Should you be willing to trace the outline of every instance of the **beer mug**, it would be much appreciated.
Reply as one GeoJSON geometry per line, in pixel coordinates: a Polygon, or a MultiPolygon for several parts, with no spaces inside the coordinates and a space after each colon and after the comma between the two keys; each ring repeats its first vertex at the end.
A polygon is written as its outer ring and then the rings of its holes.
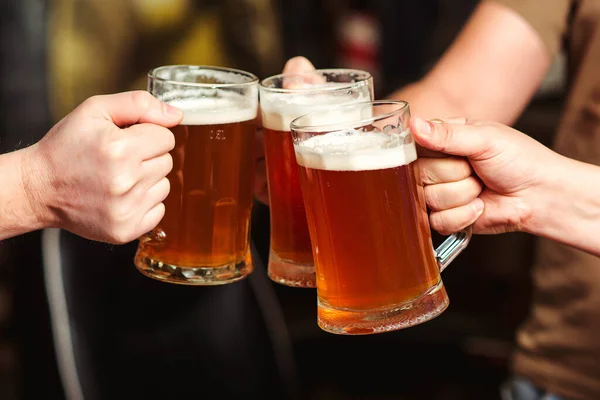
{"type": "Polygon", "coordinates": [[[434,251],[422,183],[418,171],[416,146],[408,127],[410,113],[408,103],[400,101],[375,101],[346,105],[313,112],[295,119],[291,124],[292,133],[315,262],[318,303],[318,324],[323,330],[337,334],[353,335],[378,333],[401,329],[425,322],[439,315],[448,307],[449,300],[439,273],[470,243],[471,228],[451,235],[434,251]]]}
{"type": "Polygon", "coordinates": [[[296,163],[290,130],[290,123],[294,118],[314,110],[328,106],[373,100],[373,78],[368,72],[348,69],[324,69],[305,73],[276,75],[262,80],[259,86],[259,91],[264,139],[270,210],[270,252],[268,266],[268,274],[271,280],[288,286],[299,287],[315,287],[315,273],[310,239],[298,176],[298,168],[296,163]]]}
{"type": "Polygon", "coordinates": [[[144,275],[166,282],[193,285],[214,285],[235,282],[250,274],[253,269],[250,249],[249,232],[253,193],[255,156],[254,152],[258,105],[258,77],[248,72],[220,67],[175,65],[156,68],[148,74],[148,91],[159,99],[183,111],[183,118],[179,126],[171,128],[175,138],[175,147],[171,152],[174,169],[169,173],[170,193],[164,202],[166,211],[162,220],[154,230],[140,238],[134,263],[144,275]]]}

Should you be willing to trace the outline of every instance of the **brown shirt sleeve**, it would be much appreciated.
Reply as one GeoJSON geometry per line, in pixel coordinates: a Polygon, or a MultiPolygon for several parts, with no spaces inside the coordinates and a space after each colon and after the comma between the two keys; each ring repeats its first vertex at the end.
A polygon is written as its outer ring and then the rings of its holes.
{"type": "Polygon", "coordinates": [[[566,32],[568,23],[569,11],[573,0],[490,0],[508,6],[522,16],[538,33],[540,37],[553,56],[560,51],[563,36],[566,32]]]}

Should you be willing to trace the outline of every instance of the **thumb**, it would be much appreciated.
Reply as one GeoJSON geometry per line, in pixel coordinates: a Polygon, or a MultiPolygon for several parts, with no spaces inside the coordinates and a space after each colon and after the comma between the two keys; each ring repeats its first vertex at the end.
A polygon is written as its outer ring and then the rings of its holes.
{"type": "Polygon", "coordinates": [[[315,70],[314,65],[306,58],[301,56],[297,56],[288,60],[285,65],[282,72],[283,74],[287,74],[311,72],[315,70]]]}
{"type": "Polygon", "coordinates": [[[183,116],[182,111],[159,100],[146,91],[132,91],[115,94],[94,96],[87,101],[93,109],[99,111],[104,117],[120,127],[141,123],[152,123],[166,127],[170,127],[179,124],[183,116]]]}
{"type": "Polygon", "coordinates": [[[439,119],[427,121],[417,117],[411,117],[409,124],[413,137],[418,144],[427,149],[452,155],[472,158],[491,149],[494,136],[493,132],[487,132],[486,126],[478,125],[471,125],[464,119],[459,120],[453,119],[452,121],[439,119]]]}
{"type": "Polygon", "coordinates": [[[282,87],[286,89],[300,89],[309,85],[324,84],[327,82],[326,78],[321,74],[315,72],[315,68],[309,60],[302,56],[298,56],[288,60],[284,67],[282,74],[284,75],[282,83],[282,87]]]}

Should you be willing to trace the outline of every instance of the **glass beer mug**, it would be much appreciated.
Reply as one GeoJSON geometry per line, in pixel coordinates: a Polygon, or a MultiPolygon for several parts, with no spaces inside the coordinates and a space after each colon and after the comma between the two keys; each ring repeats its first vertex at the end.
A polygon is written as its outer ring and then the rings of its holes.
{"type": "Polygon", "coordinates": [[[172,151],[173,169],[169,174],[170,192],[165,201],[165,216],[154,230],[140,239],[134,263],[143,274],[162,281],[192,285],[214,285],[235,282],[250,274],[253,269],[250,249],[249,232],[252,203],[255,162],[254,150],[258,107],[258,78],[248,72],[220,67],[175,65],[156,68],[148,75],[148,91],[157,98],[184,111],[181,124],[171,129],[175,137],[175,147],[172,151]]]}
{"type": "Polygon", "coordinates": [[[370,73],[364,71],[349,69],[322,69],[304,73],[282,74],[273,76],[260,81],[259,93],[262,118],[269,197],[270,221],[270,250],[268,268],[268,275],[274,282],[295,287],[315,287],[315,273],[310,238],[298,176],[298,172],[290,130],[290,122],[300,115],[329,106],[373,100],[373,79],[370,73]]]}
{"type": "Polygon", "coordinates": [[[380,333],[409,327],[429,320],[439,315],[448,307],[449,300],[439,273],[470,243],[471,228],[451,235],[434,251],[422,183],[418,171],[416,146],[408,127],[409,105],[401,101],[373,101],[334,107],[310,113],[293,120],[291,128],[315,262],[318,303],[318,324],[324,331],[347,335],[380,333]]]}

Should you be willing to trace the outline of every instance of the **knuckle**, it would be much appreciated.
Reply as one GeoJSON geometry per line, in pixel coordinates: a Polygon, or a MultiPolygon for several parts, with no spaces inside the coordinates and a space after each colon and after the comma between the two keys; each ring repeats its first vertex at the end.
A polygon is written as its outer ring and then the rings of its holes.
{"type": "Polygon", "coordinates": [[[431,185],[434,184],[439,181],[439,178],[437,174],[433,168],[431,168],[431,164],[428,168],[424,168],[424,170],[422,174],[422,178],[427,185],[431,185]]]}
{"type": "Polygon", "coordinates": [[[109,211],[109,217],[115,227],[122,229],[128,225],[134,213],[134,209],[124,202],[118,201],[112,204],[109,211]]]}
{"type": "Polygon", "coordinates": [[[130,224],[125,220],[123,220],[122,211],[118,210],[118,206],[112,204],[106,211],[104,219],[105,223],[104,228],[106,240],[107,241],[114,244],[123,244],[135,239],[132,235],[131,229],[129,229],[130,224]]]}
{"type": "Polygon", "coordinates": [[[146,232],[150,231],[156,228],[156,227],[160,222],[163,218],[165,214],[165,205],[161,202],[151,209],[151,214],[146,214],[147,216],[139,221],[137,225],[137,230],[142,234],[146,232]]]}
{"type": "Polygon", "coordinates": [[[135,182],[128,174],[122,173],[116,175],[109,181],[108,186],[108,192],[111,197],[118,197],[123,195],[129,191],[133,186],[135,182]]]}
{"type": "Polygon", "coordinates": [[[115,162],[123,160],[127,155],[127,143],[125,139],[120,137],[117,135],[110,135],[109,133],[103,141],[100,147],[100,152],[102,157],[109,162],[115,162]]]}
{"type": "Polygon", "coordinates": [[[443,235],[448,235],[453,232],[448,219],[446,213],[435,212],[430,214],[430,224],[432,228],[438,232],[443,235]]]}
{"type": "Polygon", "coordinates": [[[445,152],[448,147],[451,142],[452,144],[454,133],[454,129],[452,125],[444,121],[442,121],[441,125],[443,130],[447,133],[443,136],[442,147],[442,151],[444,151],[445,152]]]}
{"type": "Polygon", "coordinates": [[[439,215],[435,212],[431,212],[429,216],[429,221],[431,228],[440,233],[442,233],[441,227],[442,229],[443,225],[443,224],[439,215]]]}
{"type": "Polygon", "coordinates": [[[424,157],[417,159],[417,163],[420,177],[421,181],[424,185],[431,185],[434,181],[435,175],[433,171],[431,159],[424,157]]]}
{"type": "Polygon", "coordinates": [[[129,242],[133,240],[137,237],[132,230],[128,229],[124,227],[117,227],[112,230],[110,236],[112,243],[117,244],[124,244],[129,242]]]}
{"type": "Polygon", "coordinates": [[[148,110],[150,107],[154,98],[149,92],[140,90],[136,90],[131,92],[132,102],[142,111],[148,110]]]}
{"type": "Polygon", "coordinates": [[[433,119],[431,121],[433,129],[436,135],[442,139],[438,146],[438,151],[445,152],[448,146],[452,141],[452,137],[454,132],[452,124],[451,124],[444,120],[440,119],[433,119]]]}
{"type": "Polygon", "coordinates": [[[87,108],[89,107],[94,108],[99,106],[102,102],[103,96],[101,95],[95,95],[86,99],[81,105],[87,108]]]}
{"type": "Polygon", "coordinates": [[[474,197],[476,197],[483,191],[483,187],[482,183],[477,177],[473,176],[472,176],[468,178],[470,181],[471,186],[474,197]]]}
{"type": "Polygon", "coordinates": [[[471,164],[465,159],[456,158],[458,171],[460,171],[462,177],[467,177],[471,176],[473,171],[472,172],[471,164]]]}
{"type": "Polygon", "coordinates": [[[432,185],[424,187],[424,195],[427,206],[431,209],[437,212],[440,208],[439,199],[439,195],[438,191],[434,185],[432,185]]]}

